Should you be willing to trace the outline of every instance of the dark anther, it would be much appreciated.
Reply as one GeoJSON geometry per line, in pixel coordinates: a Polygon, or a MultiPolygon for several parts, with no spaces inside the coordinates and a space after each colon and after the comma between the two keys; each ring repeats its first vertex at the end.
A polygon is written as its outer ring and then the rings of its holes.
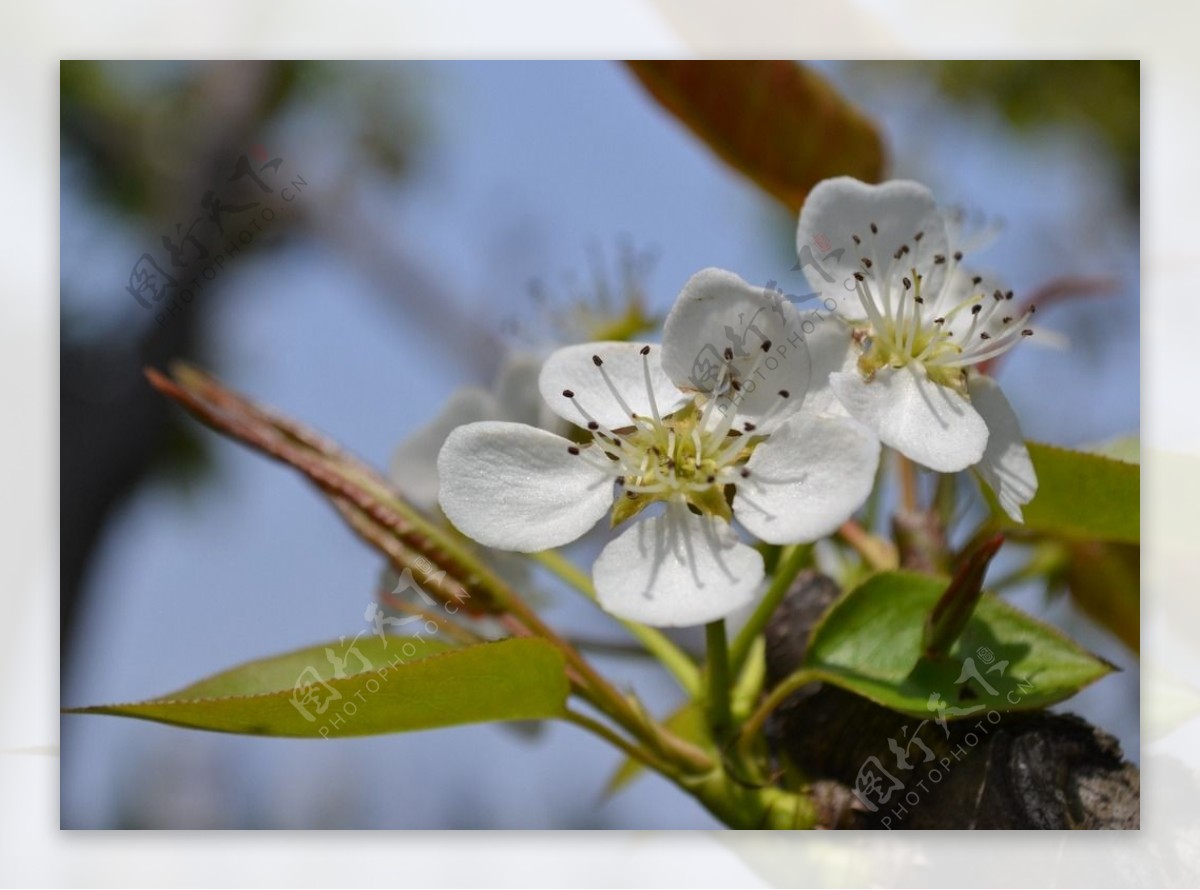
{"type": "Polygon", "coordinates": [[[598,367],[602,366],[603,362],[601,358],[597,355],[593,355],[592,358],[594,364],[598,367]]]}
{"type": "Polygon", "coordinates": [[[770,351],[772,344],[771,340],[765,340],[762,344],[762,350],[764,353],[770,351]]]}
{"type": "Polygon", "coordinates": [[[645,356],[649,354],[650,350],[650,346],[646,344],[640,351],[641,355],[645,356]]]}
{"type": "Polygon", "coordinates": [[[981,312],[982,308],[981,304],[977,304],[972,307],[971,311],[973,315],[977,315],[981,312]]]}
{"type": "Polygon", "coordinates": [[[790,397],[790,392],[785,389],[779,391],[778,394],[781,397],[786,399],[790,397]]]}
{"type": "Polygon", "coordinates": [[[878,228],[876,223],[872,222],[870,225],[870,229],[873,234],[878,234],[878,228]]]}
{"type": "Polygon", "coordinates": [[[569,454],[576,455],[580,455],[580,449],[575,446],[569,446],[568,449],[569,454]]]}
{"type": "Polygon", "coordinates": [[[588,429],[594,431],[599,428],[599,423],[593,420],[588,422],[587,427],[588,429]]]}
{"type": "Polygon", "coordinates": [[[724,357],[726,361],[731,361],[733,358],[733,353],[732,348],[726,347],[724,351],[724,357]]]}

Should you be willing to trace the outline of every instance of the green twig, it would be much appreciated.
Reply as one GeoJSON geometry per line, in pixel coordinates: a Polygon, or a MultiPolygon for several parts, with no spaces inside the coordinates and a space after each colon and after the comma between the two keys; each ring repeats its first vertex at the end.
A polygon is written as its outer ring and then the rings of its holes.
{"type": "Polygon", "coordinates": [[[780,560],[767,590],[754,612],[735,638],[730,655],[731,673],[736,677],[742,671],[754,640],[765,628],[770,618],[786,594],[795,578],[808,560],[812,545],[795,545],[786,551],[780,560]]]}
{"type": "MultiPolygon", "coordinates": [[[[701,691],[700,673],[696,665],[686,653],[661,632],[638,623],[617,619],[622,626],[649,652],[662,663],[689,696],[696,697],[701,691]]],[[[592,602],[596,603],[596,594],[591,579],[573,563],[557,551],[543,551],[529,555],[561,579],[582,593],[592,602]]]]}
{"type": "Polygon", "coordinates": [[[675,777],[678,771],[671,765],[663,761],[654,754],[623,737],[601,722],[581,713],[567,709],[565,716],[565,720],[587,730],[609,742],[628,756],[668,777],[675,777]]]}
{"type": "Polygon", "coordinates": [[[706,700],[709,724],[715,739],[720,742],[727,737],[732,723],[731,712],[731,686],[729,666],[729,656],[724,618],[706,624],[707,662],[706,690],[706,700]]]}
{"type": "Polygon", "coordinates": [[[743,726],[737,745],[737,749],[744,762],[752,762],[752,750],[753,744],[771,713],[793,693],[807,684],[821,681],[816,671],[801,668],[777,685],[743,726]]]}

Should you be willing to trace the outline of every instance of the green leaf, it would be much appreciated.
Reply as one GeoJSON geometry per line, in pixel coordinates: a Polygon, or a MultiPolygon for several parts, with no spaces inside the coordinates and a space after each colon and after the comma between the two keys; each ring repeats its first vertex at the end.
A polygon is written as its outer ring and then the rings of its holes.
{"type": "Polygon", "coordinates": [[[814,630],[802,669],[818,680],[832,683],[897,711],[923,717],[937,716],[935,694],[945,706],[948,720],[987,712],[1043,708],[1066,698],[1113,670],[1111,665],[1087,652],[1056,630],[986,593],[946,658],[930,659],[922,657],[922,634],[925,621],[947,585],[947,579],[902,572],[879,573],[835,602],[814,630]]]}
{"type": "Polygon", "coordinates": [[[1085,541],[1065,543],[1067,558],[1062,573],[1062,578],[1074,602],[1088,615],[1113,633],[1135,653],[1140,652],[1140,547],[1128,544],[1085,541]]]}
{"type": "Polygon", "coordinates": [[[1005,524],[1018,529],[1055,534],[1077,540],[1097,540],[1138,543],[1140,539],[1140,468],[1138,464],[1096,454],[1070,450],[1036,443],[1027,443],[1038,479],[1038,491],[1034,498],[1024,509],[1024,524],[1017,524],[1004,518],[1005,524]]]}
{"type": "Polygon", "coordinates": [[[420,730],[486,721],[545,719],[563,715],[569,688],[561,651],[542,639],[520,638],[456,649],[431,638],[388,637],[337,641],[246,664],[211,677],[166,696],[141,702],[70,709],[66,713],[95,713],[141,718],[189,728],[255,735],[328,738],[420,730]]]}
{"type": "Polygon", "coordinates": [[[751,61],[631,61],[626,64],[656,100],[710,146],[714,152],[796,213],[814,184],[831,176],[848,175],[873,183],[883,174],[884,154],[881,139],[874,125],[818,74],[789,60],[751,61]]]}
{"type": "MultiPolygon", "coordinates": [[[[708,734],[703,707],[697,701],[689,701],[663,720],[662,725],[684,740],[694,743],[706,750],[712,750],[712,744],[708,734]]],[[[628,757],[607,782],[604,795],[610,796],[615,794],[631,783],[645,771],[643,763],[628,757]]]]}

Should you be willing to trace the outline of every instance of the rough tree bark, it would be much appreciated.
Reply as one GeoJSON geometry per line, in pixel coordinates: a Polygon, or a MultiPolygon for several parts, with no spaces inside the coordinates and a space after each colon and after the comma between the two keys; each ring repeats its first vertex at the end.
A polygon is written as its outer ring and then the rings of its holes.
{"type": "MultiPolygon", "coordinates": [[[[1137,767],[1124,760],[1117,740],[1075,716],[1040,711],[1002,714],[995,721],[967,719],[947,723],[948,737],[939,727],[920,735],[934,756],[913,745],[906,754],[911,770],[897,770],[893,739],[903,751],[906,727],[912,733],[920,722],[835,687],[814,684],[790,697],[773,716],[768,732],[774,751],[814,780],[824,827],[884,829],[1138,829],[1140,777],[1137,767]],[[874,811],[852,793],[861,767],[873,756],[902,783],[885,802],[876,794],[874,811]]],[[[774,685],[800,666],[812,626],[840,592],[835,581],[810,571],[799,577],[767,628],[768,683],[774,685]]]]}

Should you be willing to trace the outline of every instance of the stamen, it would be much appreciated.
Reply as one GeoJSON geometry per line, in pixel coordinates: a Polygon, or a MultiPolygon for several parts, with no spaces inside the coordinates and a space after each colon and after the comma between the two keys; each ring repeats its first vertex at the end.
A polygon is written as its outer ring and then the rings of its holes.
{"type": "Polygon", "coordinates": [[[649,360],[650,346],[646,345],[640,351],[642,358],[645,385],[651,409],[652,416],[656,425],[662,424],[661,418],[657,404],[650,373],[649,360]]]}
{"type": "Polygon", "coordinates": [[[887,330],[883,316],[874,300],[868,284],[864,281],[856,281],[856,291],[873,326],[881,334],[887,330]]]}
{"type": "Polygon", "coordinates": [[[603,366],[603,360],[597,355],[592,355],[593,362],[598,369],[607,387],[614,398],[620,406],[626,415],[636,420],[637,415],[633,412],[613,383],[607,371],[603,366]]]}

